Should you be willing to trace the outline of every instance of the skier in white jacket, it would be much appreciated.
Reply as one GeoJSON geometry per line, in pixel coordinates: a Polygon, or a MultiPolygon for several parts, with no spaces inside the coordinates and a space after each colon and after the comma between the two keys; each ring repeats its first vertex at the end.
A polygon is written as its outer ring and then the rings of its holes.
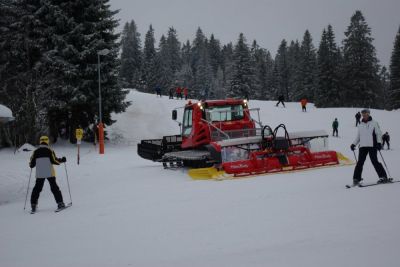
{"type": "Polygon", "coordinates": [[[356,185],[360,183],[363,179],[361,178],[364,163],[368,154],[375,169],[379,177],[378,183],[382,183],[389,182],[385,170],[382,165],[378,160],[377,155],[377,151],[382,149],[382,133],[378,123],[371,118],[369,109],[365,109],[361,111],[362,117],[361,123],[358,126],[358,132],[355,140],[351,145],[351,150],[355,150],[356,144],[360,146],[359,150],[359,154],[358,161],[355,168],[353,178],[353,184],[356,185]]]}

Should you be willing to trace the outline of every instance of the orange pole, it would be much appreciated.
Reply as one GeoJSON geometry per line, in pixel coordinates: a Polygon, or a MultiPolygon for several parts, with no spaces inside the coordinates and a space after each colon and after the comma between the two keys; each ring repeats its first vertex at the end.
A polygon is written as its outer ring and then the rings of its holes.
{"type": "Polygon", "coordinates": [[[103,124],[104,123],[100,122],[98,128],[99,126],[99,154],[104,154],[104,131],[103,124]]]}

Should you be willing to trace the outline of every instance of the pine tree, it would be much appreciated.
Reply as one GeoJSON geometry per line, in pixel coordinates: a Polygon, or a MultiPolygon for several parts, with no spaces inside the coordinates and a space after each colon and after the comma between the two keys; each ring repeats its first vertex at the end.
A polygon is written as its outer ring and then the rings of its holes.
{"type": "Polygon", "coordinates": [[[252,84],[254,77],[254,71],[252,65],[250,50],[247,44],[243,33],[240,33],[238,41],[235,46],[233,59],[234,61],[234,71],[233,78],[231,84],[231,90],[228,94],[228,96],[232,97],[243,98],[248,97],[253,94],[252,88],[252,84]]]}
{"type": "Polygon", "coordinates": [[[124,86],[131,88],[137,88],[142,89],[141,82],[142,60],[141,43],[140,34],[137,30],[137,27],[133,19],[131,22],[125,24],[122,34],[121,42],[122,48],[121,55],[121,59],[120,76],[124,86]]]}
{"type": "Polygon", "coordinates": [[[218,76],[217,75],[218,70],[221,66],[221,49],[219,40],[215,39],[214,35],[212,34],[210,37],[208,48],[210,61],[210,65],[211,65],[214,77],[218,76]]]}
{"type": "Polygon", "coordinates": [[[221,95],[227,95],[227,92],[230,91],[232,79],[233,79],[233,71],[234,67],[233,56],[234,52],[233,51],[233,47],[232,43],[227,43],[229,44],[224,45],[221,50],[221,68],[222,80],[221,84],[223,88],[221,88],[221,95]]]}
{"type": "Polygon", "coordinates": [[[71,142],[75,140],[74,131],[79,124],[84,128],[99,120],[99,90],[98,74],[100,70],[101,78],[100,82],[102,101],[102,121],[108,125],[112,124],[111,116],[112,112],[120,113],[130,104],[124,101],[127,91],[122,90],[118,82],[118,76],[119,62],[118,58],[119,48],[118,39],[119,35],[114,33],[118,23],[114,16],[118,11],[111,11],[107,0],[97,0],[85,1],[76,0],[72,1],[57,1],[60,14],[58,14],[56,35],[58,36],[56,46],[49,57],[55,62],[54,73],[63,84],[51,97],[58,102],[64,102],[64,107],[60,109],[53,106],[50,115],[53,114],[50,120],[59,123],[63,123],[67,129],[71,142]],[[97,54],[102,50],[110,52],[106,55],[97,54]]]}
{"type": "Polygon", "coordinates": [[[193,86],[192,91],[194,97],[203,98],[210,96],[212,96],[213,72],[211,65],[209,53],[208,49],[209,43],[207,39],[200,28],[198,28],[195,38],[192,43],[191,58],[191,63],[192,71],[194,78],[193,86]]]}
{"type": "MultiPolygon", "coordinates": [[[[191,44],[189,40],[187,40],[187,41],[182,47],[181,51],[182,65],[181,69],[177,74],[177,79],[180,83],[181,85],[190,89],[192,88],[194,80],[193,73],[191,67],[191,44]]],[[[193,92],[190,92],[190,95],[193,96],[193,92]]]]}
{"type": "Polygon", "coordinates": [[[394,45],[391,57],[390,70],[390,83],[389,104],[389,108],[394,109],[399,109],[400,107],[400,26],[395,39],[394,45]]]}
{"type": "Polygon", "coordinates": [[[389,102],[390,104],[390,97],[389,99],[390,89],[390,76],[388,71],[386,67],[384,65],[379,72],[380,86],[380,93],[381,97],[379,99],[380,101],[379,106],[385,109],[389,109],[390,107],[389,102]]]}
{"type": "Polygon", "coordinates": [[[298,72],[299,78],[299,83],[297,88],[293,92],[293,100],[299,100],[306,97],[309,101],[313,101],[316,85],[316,56],[315,49],[313,45],[311,35],[307,29],[304,35],[303,40],[300,49],[300,57],[299,74],[298,72]]]}
{"type": "Polygon", "coordinates": [[[287,47],[287,43],[285,39],[283,39],[279,47],[275,58],[274,77],[273,85],[274,89],[274,93],[276,96],[276,98],[281,95],[285,96],[287,101],[290,99],[289,84],[290,71],[288,62],[287,47]]]}
{"type": "Polygon", "coordinates": [[[168,53],[168,64],[170,69],[174,76],[176,72],[180,70],[181,66],[181,55],[180,51],[181,49],[181,45],[178,39],[177,33],[175,29],[171,27],[168,32],[166,42],[168,53]]]}
{"type": "Polygon", "coordinates": [[[150,25],[145,37],[144,47],[143,52],[143,69],[142,67],[143,81],[145,82],[146,86],[146,91],[149,92],[153,92],[154,89],[157,85],[156,72],[157,68],[156,63],[156,52],[155,43],[154,30],[152,26],[153,25],[150,25]]]}
{"type": "Polygon", "coordinates": [[[254,95],[251,96],[257,99],[270,99],[271,95],[269,83],[269,74],[272,70],[270,54],[267,50],[260,48],[255,39],[251,48],[252,64],[254,69],[254,74],[253,87],[254,95]]]}
{"type": "Polygon", "coordinates": [[[300,65],[301,61],[300,62],[301,56],[301,51],[299,43],[297,39],[296,42],[292,41],[287,49],[287,57],[288,75],[289,73],[288,80],[288,90],[290,93],[289,98],[292,98],[297,89],[301,87],[300,85],[301,83],[301,67],[300,65]]]}
{"type": "Polygon", "coordinates": [[[372,43],[371,30],[367,24],[364,17],[360,11],[356,11],[352,17],[351,22],[345,33],[343,52],[344,61],[343,72],[344,89],[343,96],[344,94],[343,103],[349,106],[368,107],[377,107],[378,100],[379,82],[378,72],[379,68],[376,56],[375,48],[372,43]]]}
{"type": "Polygon", "coordinates": [[[166,36],[162,35],[159,42],[159,50],[156,57],[156,66],[158,66],[158,69],[156,71],[157,82],[157,86],[159,86],[162,88],[170,88],[174,86],[173,80],[174,74],[171,68],[170,62],[169,45],[168,47],[166,36]]]}
{"type": "Polygon", "coordinates": [[[333,30],[331,25],[328,25],[327,30],[324,29],[322,35],[320,44],[318,52],[317,62],[318,68],[318,84],[315,96],[315,102],[316,106],[321,107],[336,107],[340,106],[342,102],[340,92],[341,87],[340,78],[341,73],[340,72],[341,67],[340,62],[340,51],[335,42],[335,38],[333,30]]]}
{"type": "Polygon", "coordinates": [[[1,32],[0,47],[2,52],[0,58],[1,62],[0,75],[0,95],[3,103],[10,107],[16,119],[18,140],[17,143],[27,142],[36,143],[38,134],[46,132],[46,106],[50,103],[49,94],[49,84],[52,82],[49,80],[52,70],[49,66],[45,53],[52,48],[52,41],[54,30],[54,24],[49,23],[48,19],[54,17],[55,11],[48,1],[20,0],[22,1],[5,1],[1,3],[0,34],[1,32]]]}

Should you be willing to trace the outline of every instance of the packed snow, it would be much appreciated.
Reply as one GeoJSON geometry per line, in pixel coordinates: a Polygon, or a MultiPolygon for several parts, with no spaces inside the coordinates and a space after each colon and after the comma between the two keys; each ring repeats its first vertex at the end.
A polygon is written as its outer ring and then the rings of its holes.
{"type": "MultiPolygon", "coordinates": [[[[100,156],[93,144],[85,143],[81,146],[80,166],[76,162],[76,146],[61,141],[53,146],[58,157],[67,156],[67,164],[56,167],[57,179],[66,203],[70,202],[66,172],[70,186],[73,206],[59,213],[54,213],[56,205],[47,182],[40,196],[38,213],[29,215],[29,199],[34,181],[33,174],[30,183],[27,210],[23,209],[30,172],[28,164],[32,151],[0,149],[0,266],[82,267],[93,266],[268,266],[281,267],[306,266],[310,267],[371,266],[398,267],[400,260],[398,249],[400,245],[400,210],[399,203],[400,183],[363,188],[345,189],[345,185],[352,182],[354,166],[336,167],[223,181],[194,181],[187,174],[187,170],[164,170],[160,164],[144,160],[138,156],[136,144],[142,139],[155,138],[180,132],[178,124],[171,120],[171,109],[184,106],[185,100],[171,100],[166,96],[161,98],[132,90],[128,96],[132,104],[125,113],[112,116],[118,121],[107,129],[111,140],[106,143],[105,154],[100,156]]],[[[361,108],[338,108],[318,109],[309,103],[305,114],[298,103],[287,103],[286,108],[276,107],[274,101],[249,101],[250,107],[259,107],[262,122],[274,127],[284,122],[289,131],[324,130],[331,133],[332,120],[339,119],[339,138],[329,137],[330,148],[341,152],[349,158],[355,159],[349,147],[356,134],[354,114],[361,108]]],[[[379,122],[383,132],[388,131],[392,138],[391,150],[383,150],[382,154],[392,176],[399,178],[400,137],[399,111],[371,110],[372,117],[379,122]]],[[[378,178],[368,158],[363,173],[364,181],[373,182],[378,178]]]]}

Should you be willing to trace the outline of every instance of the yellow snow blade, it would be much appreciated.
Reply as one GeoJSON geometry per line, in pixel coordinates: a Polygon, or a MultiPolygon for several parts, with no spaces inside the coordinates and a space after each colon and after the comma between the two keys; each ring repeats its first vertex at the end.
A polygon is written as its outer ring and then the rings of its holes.
{"type": "Polygon", "coordinates": [[[226,172],[222,171],[218,171],[217,169],[213,167],[208,167],[210,168],[204,168],[190,169],[188,172],[189,175],[192,179],[197,180],[201,180],[216,179],[220,176],[226,172]]]}
{"type": "Polygon", "coordinates": [[[354,163],[353,161],[343,155],[342,153],[338,152],[337,151],[337,156],[340,163],[340,165],[353,165],[354,163]]]}

